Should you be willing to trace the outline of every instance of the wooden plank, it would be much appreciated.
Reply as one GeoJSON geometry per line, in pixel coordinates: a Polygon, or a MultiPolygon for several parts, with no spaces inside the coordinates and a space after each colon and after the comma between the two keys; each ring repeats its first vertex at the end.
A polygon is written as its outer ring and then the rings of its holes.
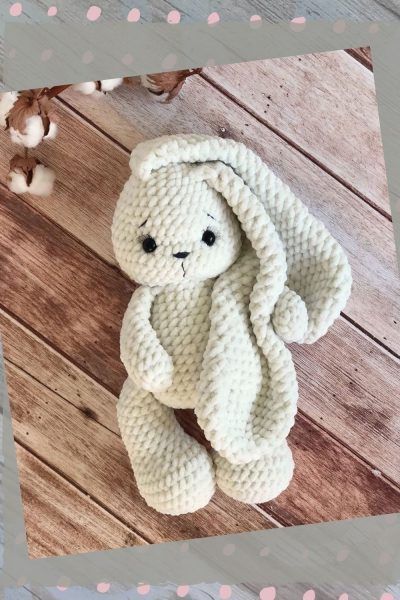
{"type": "Polygon", "coordinates": [[[345,51],[351,56],[357,60],[367,68],[373,71],[373,67],[371,51],[369,47],[362,48],[348,49],[345,51]]]}
{"type": "Polygon", "coordinates": [[[23,370],[45,386],[81,410],[83,414],[100,423],[115,433],[119,433],[116,414],[116,396],[111,393],[81,370],[19,322],[0,309],[0,329],[4,356],[7,360],[23,370]]]}
{"type": "Polygon", "coordinates": [[[337,51],[253,62],[204,69],[207,79],[217,85],[260,120],[277,131],[308,156],[373,204],[390,214],[390,209],[378,111],[373,74],[344,51],[337,51]]]}
{"type": "Polygon", "coordinates": [[[17,444],[17,456],[30,558],[40,558],[46,556],[58,556],[144,544],[144,540],[94,502],[91,498],[80,491],[44,464],[24,448],[17,444]]]}
{"type": "Polygon", "coordinates": [[[343,319],[339,319],[326,335],[315,344],[305,347],[291,345],[299,381],[300,393],[299,406],[312,420],[328,430],[346,446],[351,448],[358,454],[395,481],[400,484],[400,420],[398,399],[400,386],[400,361],[396,360],[378,345],[362,334],[343,319]]]}
{"type": "MultiPolygon", "coordinates": [[[[30,447],[34,453],[85,491],[98,503],[107,507],[126,524],[148,540],[154,542],[223,534],[271,527],[271,522],[252,508],[230,500],[219,491],[207,507],[189,516],[167,517],[148,508],[138,494],[128,459],[119,437],[89,418],[82,419],[77,409],[12,365],[6,362],[9,391],[16,440],[30,447]]],[[[299,414],[290,439],[297,466],[294,479],[288,490],[275,501],[261,506],[285,524],[299,524],[395,512],[400,503],[400,492],[382,478],[375,478],[372,470],[299,414]],[[346,495],[342,493],[346,481],[346,495]]]]}
{"type": "Polygon", "coordinates": [[[332,521],[372,515],[388,514],[397,511],[400,505],[399,489],[393,487],[371,468],[354,459],[354,455],[346,450],[341,442],[327,441],[327,436],[308,422],[303,422],[300,416],[289,437],[296,467],[294,476],[289,488],[274,501],[260,506],[287,524],[301,524],[314,523],[328,520],[332,521]]]}
{"type": "MultiPolygon", "coordinates": [[[[145,90],[124,89],[107,98],[96,100],[75,94],[69,96],[78,108],[84,109],[91,119],[126,146],[131,147],[146,137],[176,131],[192,131],[226,135],[242,140],[255,149],[307,204],[315,215],[322,219],[347,250],[353,267],[354,283],[352,295],[345,313],[400,355],[400,329],[399,325],[400,303],[399,285],[392,226],[338,183],[225,97],[199,78],[194,77],[185,84],[184,93],[173,104],[163,105],[153,100],[145,90]],[[210,101],[204,104],[204,96],[210,101]]],[[[128,173],[127,156],[99,134],[64,111],[62,115],[62,132],[57,142],[44,145],[41,151],[45,160],[57,168],[59,179],[56,191],[50,199],[35,199],[27,197],[27,201],[52,218],[108,261],[114,262],[110,237],[110,226],[116,198],[128,173]],[[87,148],[93,149],[91,160],[87,161],[87,148]],[[84,188],[85,194],[78,193],[84,188]]],[[[0,148],[10,155],[11,151],[8,137],[0,133],[0,148]]],[[[0,162],[0,178],[4,181],[7,166],[0,162]]]]}
{"type": "MultiPolygon", "coordinates": [[[[126,374],[119,358],[119,337],[122,315],[129,300],[132,288],[118,272],[93,256],[59,229],[38,215],[12,194],[5,194],[0,209],[3,226],[2,254],[7,258],[0,265],[0,289],[3,304],[32,329],[76,363],[78,369],[61,360],[59,352],[53,352],[15,323],[10,322],[3,312],[0,322],[0,328],[4,330],[5,356],[84,411],[94,413],[94,417],[112,430],[116,429],[113,398],[80,373],[82,368],[114,394],[118,394],[126,374]]],[[[335,324],[330,333],[314,346],[293,347],[298,375],[301,386],[300,405],[307,415],[321,424],[336,437],[344,440],[361,456],[388,475],[399,481],[396,457],[398,453],[398,425],[395,401],[399,378],[399,362],[344,320],[335,324]]]]}
{"type": "Polygon", "coordinates": [[[92,497],[99,504],[107,508],[140,536],[151,542],[172,541],[271,528],[273,523],[254,507],[242,505],[218,492],[207,507],[190,515],[175,517],[160,514],[148,507],[138,493],[129,460],[119,436],[97,423],[88,415],[82,418],[83,413],[10,363],[6,362],[7,380],[16,440],[29,448],[39,457],[92,497]]]}
{"type": "Polygon", "coordinates": [[[119,334],[123,313],[133,292],[133,285],[123,278],[116,269],[111,268],[12,194],[2,191],[0,208],[2,227],[0,231],[0,269],[1,303],[28,325],[73,359],[82,368],[88,371],[98,380],[107,382],[107,387],[115,391],[120,390],[124,377],[124,371],[119,356],[119,334]]]}
{"type": "MultiPolygon", "coordinates": [[[[400,356],[400,286],[392,225],[373,209],[250,115],[199,77],[195,76],[187,81],[181,95],[168,105],[158,102],[142,89],[121,88],[108,97],[97,100],[70,92],[66,96],[76,109],[85,112],[89,119],[128,149],[144,139],[168,133],[185,132],[205,133],[230,137],[242,141],[255,150],[306,204],[315,215],[322,220],[347,251],[352,266],[354,282],[352,294],[345,311],[352,319],[400,356]]],[[[56,196],[51,199],[51,216],[63,224],[67,221],[66,212],[81,211],[79,229],[70,229],[76,236],[90,244],[93,237],[101,241],[95,245],[95,251],[108,259],[112,254],[110,239],[106,246],[100,244],[110,232],[99,231],[95,236],[94,230],[99,224],[88,219],[89,211],[86,204],[96,202],[99,208],[104,204],[105,221],[112,222],[111,198],[100,189],[95,199],[88,196],[77,198],[77,194],[64,198],[56,196]],[[94,233],[90,237],[85,232],[87,228],[94,233]]],[[[86,137],[84,145],[69,150],[71,160],[84,160],[87,145],[99,143],[86,137]]],[[[96,170],[107,169],[107,160],[120,150],[103,143],[102,159],[96,170]]],[[[69,128],[79,128],[83,139],[86,135],[86,129],[67,117],[69,128]]],[[[40,199],[33,204],[48,213],[48,204],[40,199]]],[[[77,187],[83,187],[86,183],[78,176],[77,187]]]]}
{"type": "Polygon", "coordinates": [[[329,0],[302,0],[301,5],[301,14],[312,20],[334,20],[339,19],[359,22],[367,20],[374,21],[392,21],[396,19],[400,16],[400,12],[397,0],[350,0],[336,0],[334,3],[329,0]]]}

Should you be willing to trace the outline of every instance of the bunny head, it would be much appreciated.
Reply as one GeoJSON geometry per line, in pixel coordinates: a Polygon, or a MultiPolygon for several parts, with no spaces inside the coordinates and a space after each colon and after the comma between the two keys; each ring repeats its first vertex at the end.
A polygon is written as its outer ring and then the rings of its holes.
{"type": "Polygon", "coordinates": [[[222,196],[205,181],[198,168],[185,164],[161,167],[147,180],[140,179],[133,174],[126,184],[119,200],[113,223],[113,241],[117,259],[123,271],[132,279],[141,284],[151,286],[162,286],[192,280],[204,280],[218,276],[232,265],[238,256],[242,243],[241,229],[237,219],[222,196]]]}

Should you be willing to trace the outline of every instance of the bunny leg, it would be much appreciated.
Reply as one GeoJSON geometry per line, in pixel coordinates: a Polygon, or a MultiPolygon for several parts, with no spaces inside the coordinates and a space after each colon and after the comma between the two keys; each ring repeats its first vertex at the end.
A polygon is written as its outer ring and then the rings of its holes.
{"type": "Polygon", "coordinates": [[[216,453],[213,458],[216,469],[216,483],[223,492],[234,499],[247,503],[260,503],[267,502],[275,498],[286,489],[293,475],[294,465],[291,451],[285,439],[284,442],[271,453],[259,459],[247,463],[237,464],[230,463],[223,457],[216,453]]]}
{"type": "Polygon", "coordinates": [[[124,383],[117,406],[118,421],[123,441],[126,447],[131,461],[139,491],[149,506],[162,513],[176,515],[193,512],[207,505],[215,491],[214,470],[212,461],[205,448],[183,430],[177,421],[172,409],[160,403],[151,393],[139,388],[128,378],[124,383]]]}

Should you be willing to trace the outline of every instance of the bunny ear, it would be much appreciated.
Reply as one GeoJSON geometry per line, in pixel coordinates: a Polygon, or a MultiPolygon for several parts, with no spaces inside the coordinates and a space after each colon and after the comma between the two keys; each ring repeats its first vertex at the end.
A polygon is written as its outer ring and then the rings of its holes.
{"type": "Polygon", "coordinates": [[[263,350],[267,333],[267,327],[274,307],[283,290],[287,278],[285,254],[282,243],[270,218],[259,199],[233,170],[225,164],[220,162],[214,162],[194,168],[194,175],[203,179],[218,192],[222,195],[236,216],[259,261],[256,279],[250,298],[250,317],[259,347],[263,350]]]}
{"type": "MultiPolygon", "coordinates": [[[[130,163],[132,171],[141,179],[148,179],[153,171],[170,164],[183,163],[204,163],[218,161],[229,167],[242,182],[243,189],[247,189],[256,197],[271,221],[282,243],[287,262],[287,287],[296,293],[298,302],[292,302],[293,306],[305,305],[307,316],[305,330],[297,341],[309,344],[324,335],[344,307],[351,291],[351,271],[344,251],[321,223],[309,213],[307,209],[291,191],[263,162],[258,156],[243,144],[232,140],[203,135],[180,134],[173,136],[164,136],[138,145],[132,153],[130,163]]],[[[291,320],[287,309],[291,296],[287,294],[277,306],[277,322],[283,331],[291,320]],[[288,315],[287,320],[281,315],[288,315]]],[[[257,206],[253,200],[251,207],[257,206]]],[[[291,333],[286,331],[289,338],[291,333]]]]}

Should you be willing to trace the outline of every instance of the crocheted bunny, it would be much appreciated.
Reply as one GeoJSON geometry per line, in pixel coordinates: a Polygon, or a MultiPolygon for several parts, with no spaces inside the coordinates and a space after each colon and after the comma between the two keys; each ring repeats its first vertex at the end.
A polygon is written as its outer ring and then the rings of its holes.
{"type": "Polygon", "coordinates": [[[323,336],[346,303],[351,287],[351,273],[344,251],[323,226],[253,152],[239,142],[202,135],[166,136],[137,145],[129,159],[132,173],[119,198],[113,220],[112,235],[115,255],[123,271],[142,286],[135,290],[124,317],[121,334],[121,357],[129,375],[120,394],[117,411],[121,434],[131,460],[139,490],[149,505],[161,512],[176,515],[195,511],[208,503],[217,485],[228,495],[245,503],[269,502],[286,488],[293,474],[293,460],[286,438],[294,422],[298,394],[295,370],[286,342],[310,343],[323,336]],[[211,454],[178,425],[173,408],[192,408],[213,450],[211,454]]]}

